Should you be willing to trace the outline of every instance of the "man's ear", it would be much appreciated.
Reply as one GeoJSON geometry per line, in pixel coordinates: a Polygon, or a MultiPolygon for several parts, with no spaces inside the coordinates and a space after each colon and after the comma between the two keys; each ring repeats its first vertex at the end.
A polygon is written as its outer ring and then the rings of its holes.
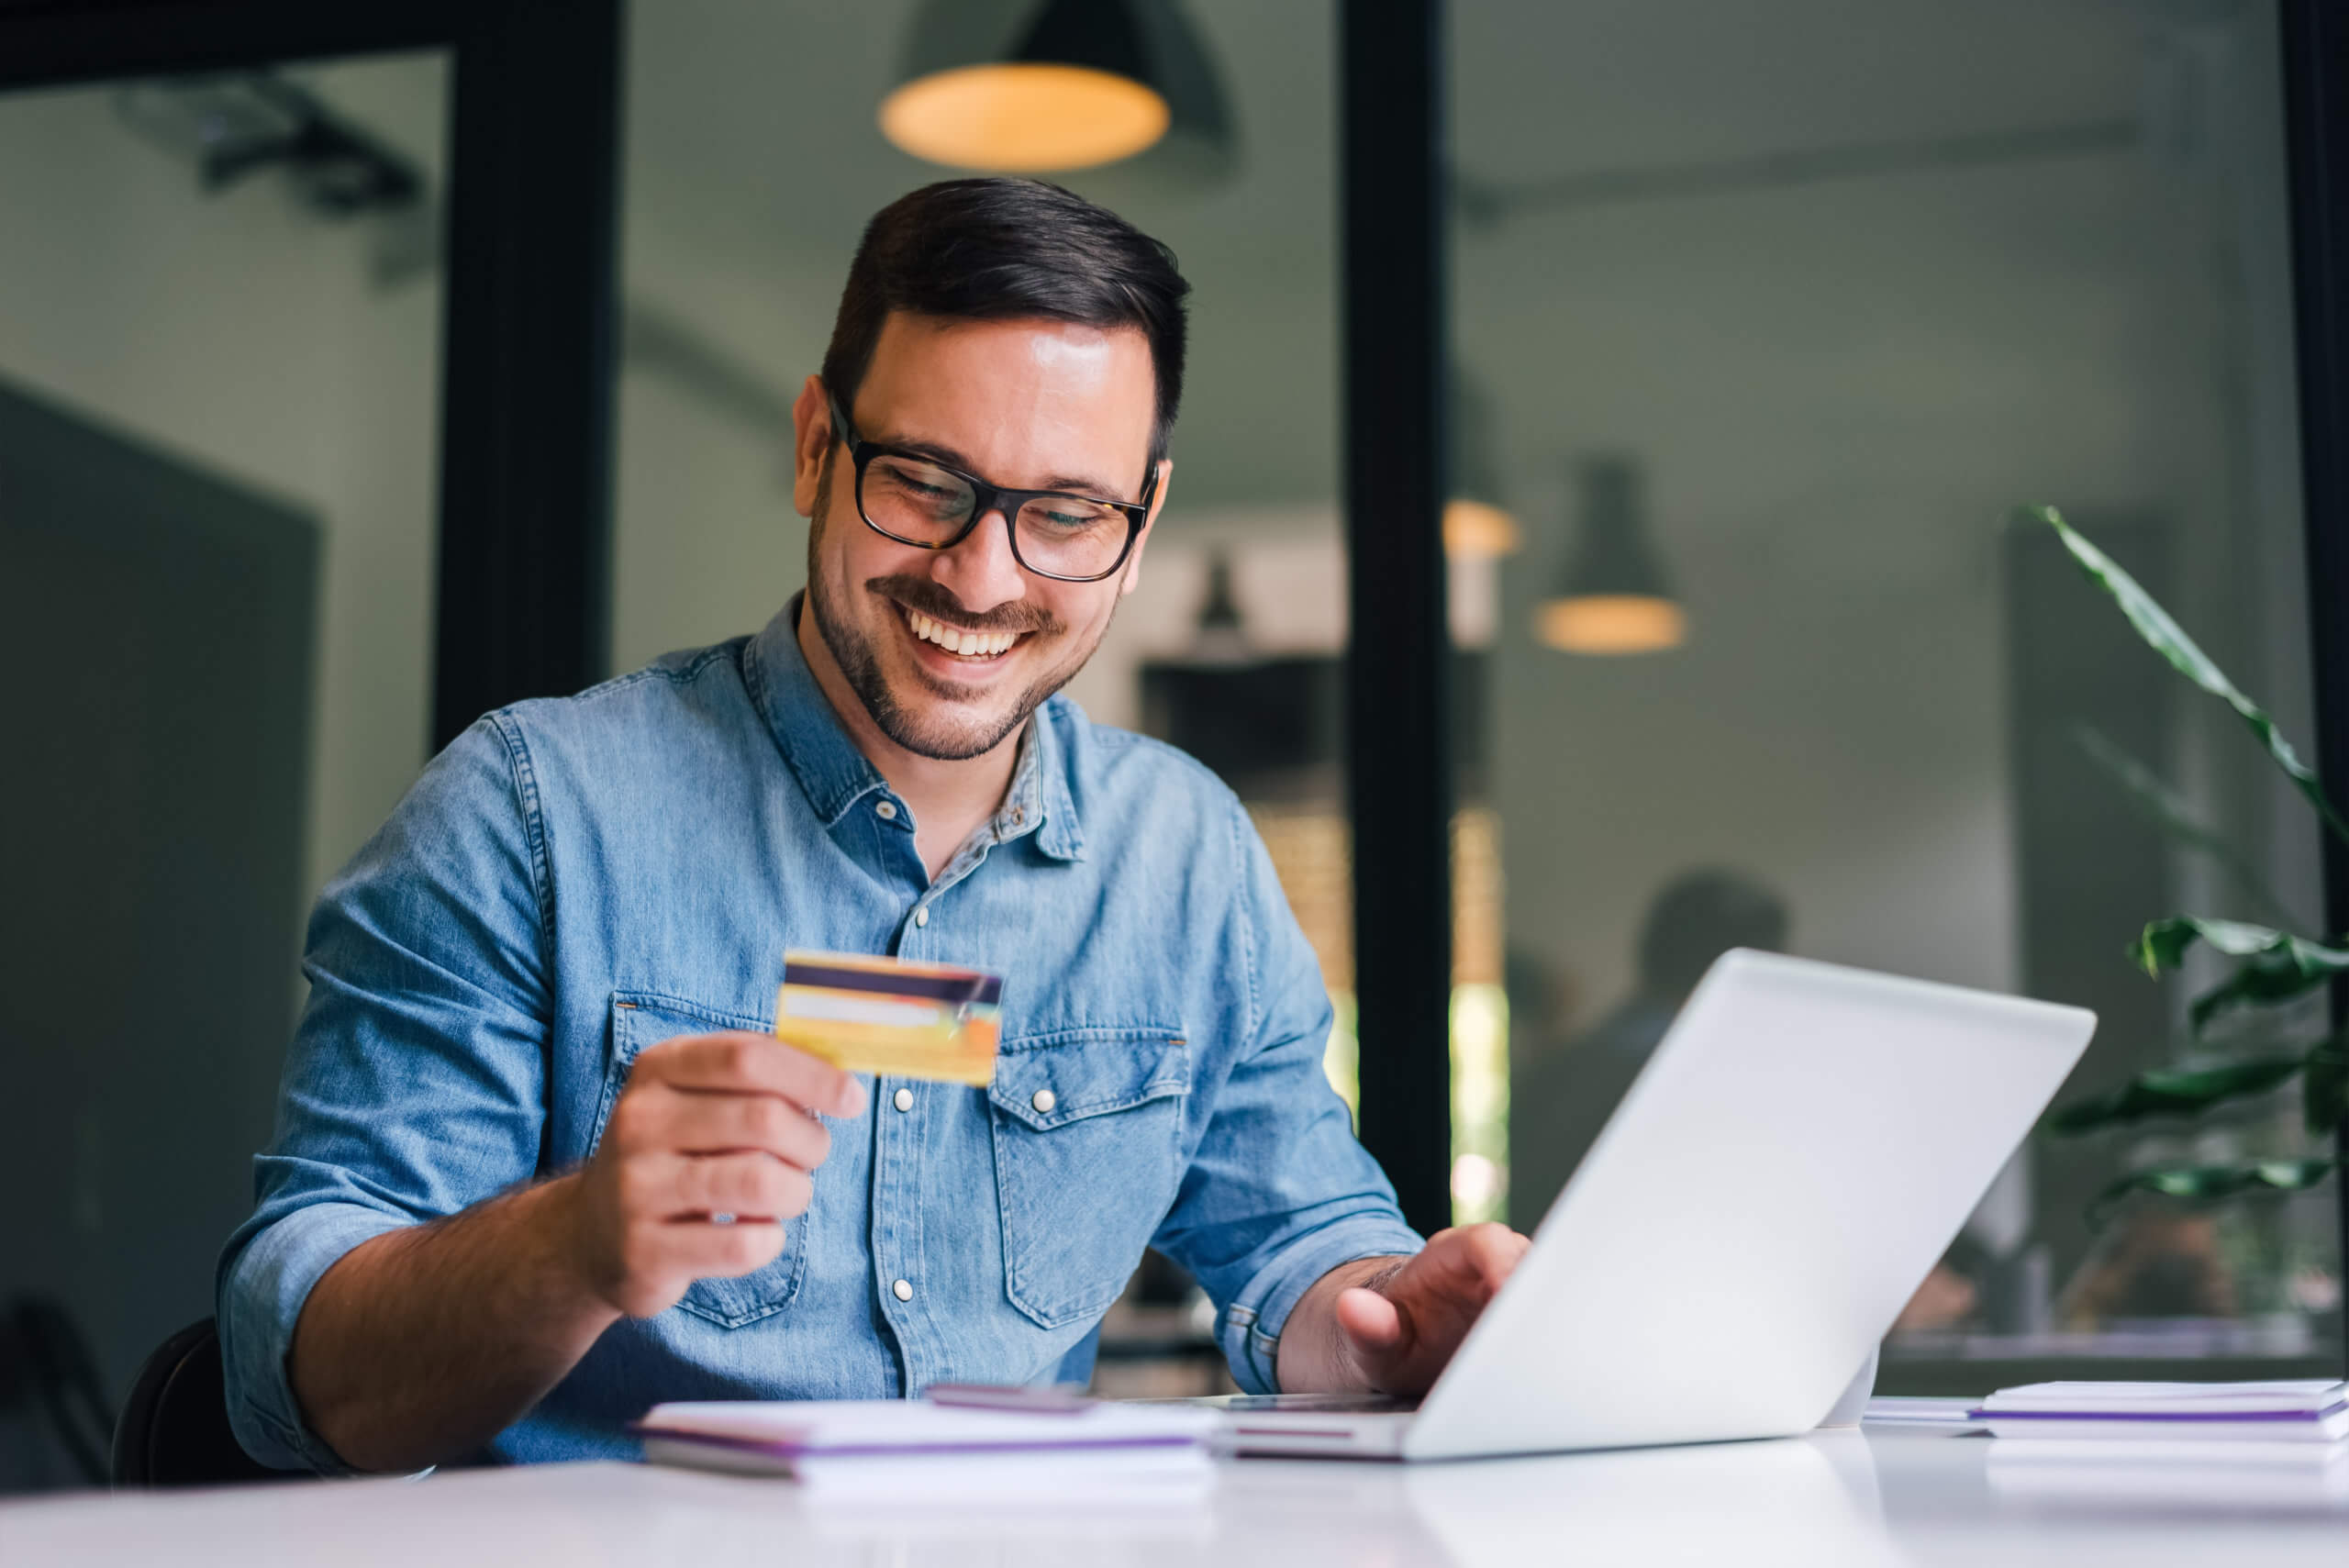
{"type": "Polygon", "coordinates": [[[1133,548],[1121,574],[1119,591],[1121,597],[1133,592],[1138,584],[1140,568],[1143,552],[1164,505],[1171,484],[1172,462],[1170,459],[1160,461],[1157,466],[1157,482],[1143,528],[1136,538],[1133,548]]]}
{"type": "Polygon", "coordinates": [[[804,517],[813,517],[817,492],[827,464],[837,443],[832,430],[826,389],[820,376],[810,374],[792,406],[795,436],[794,507],[804,517]]]}

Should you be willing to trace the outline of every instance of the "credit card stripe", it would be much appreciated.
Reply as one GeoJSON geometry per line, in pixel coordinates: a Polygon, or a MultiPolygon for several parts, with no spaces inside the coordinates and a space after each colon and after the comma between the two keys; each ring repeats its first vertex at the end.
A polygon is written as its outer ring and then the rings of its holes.
{"type": "Polygon", "coordinates": [[[786,962],[784,984],[929,999],[952,1003],[995,1000],[1000,995],[1000,977],[981,973],[931,976],[900,971],[886,972],[786,962]]]}

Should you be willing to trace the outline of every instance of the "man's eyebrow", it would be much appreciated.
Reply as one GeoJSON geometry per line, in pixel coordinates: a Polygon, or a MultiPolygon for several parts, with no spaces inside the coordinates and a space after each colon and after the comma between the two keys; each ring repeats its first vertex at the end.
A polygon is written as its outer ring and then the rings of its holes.
{"type": "Polygon", "coordinates": [[[1058,491],[1067,491],[1099,499],[1119,499],[1115,489],[1105,480],[1096,477],[1063,475],[1055,475],[1049,478],[1042,488],[1058,491]]]}
{"type": "MultiPolygon", "coordinates": [[[[942,443],[899,436],[867,436],[869,442],[932,460],[947,466],[974,474],[979,472],[963,452],[942,443]]],[[[1099,499],[1120,499],[1116,490],[1107,481],[1096,476],[1057,474],[1048,477],[1038,489],[1071,492],[1099,499]]]]}

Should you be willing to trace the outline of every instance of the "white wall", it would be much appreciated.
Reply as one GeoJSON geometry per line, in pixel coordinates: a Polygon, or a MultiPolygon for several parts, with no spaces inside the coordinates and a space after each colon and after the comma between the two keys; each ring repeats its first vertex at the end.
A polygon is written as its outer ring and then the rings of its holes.
{"type": "Polygon", "coordinates": [[[619,381],[611,639],[614,672],[633,670],[666,651],[706,644],[760,628],[803,583],[807,525],[791,506],[788,434],[765,439],[737,419],[715,417],[670,380],[631,369],[619,381]]]}

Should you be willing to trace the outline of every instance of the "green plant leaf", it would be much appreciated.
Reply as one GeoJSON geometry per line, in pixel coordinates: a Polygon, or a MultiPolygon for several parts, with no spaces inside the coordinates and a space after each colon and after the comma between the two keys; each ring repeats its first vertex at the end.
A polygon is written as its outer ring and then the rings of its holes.
{"type": "Polygon", "coordinates": [[[2054,1110],[2043,1124],[2050,1132],[2069,1137],[2113,1126],[2129,1125],[2156,1116],[2197,1116],[2224,1102],[2266,1094],[2300,1073],[2310,1063],[2307,1055],[2262,1057],[2195,1070],[2160,1069],[2142,1073],[2118,1088],[2073,1101],[2054,1110]]]}
{"type": "Polygon", "coordinates": [[[2303,1108],[2306,1126],[2312,1134],[2324,1134],[2337,1128],[2349,1115],[2349,1047],[2343,1037],[2337,1037],[2319,1044],[2307,1057],[2307,1075],[2303,1081],[2303,1108]]]}
{"type": "Polygon", "coordinates": [[[2288,1000],[2321,986],[2335,976],[2349,972],[2349,951],[2265,927],[2241,922],[2178,916],[2148,924],[2132,948],[2132,955],[2150,976],[2178,968],[2187,951],[2198,940],[2239,962],[2230,978],[2195,999],[2188,1012],[2198,1033],[2218,1014],[2235,1006],[2270,1004],[2288,1000]]]}
{"type": "Polygon", "coordinates": [[[2305,1190],[2322,1181],[2339,1163],[2334,1158],[2266,1160],[2230,1165],[2151,1168],[2129,1173],[2110,1184],[2098,1195],[2088,1210],[2090,1225],[2100,1226],[2114,1206],[2132,1194],[2143,1193],[2189,1202],[2214,1202],[2257,1191],[2283,1193],[2305,1190]]]}
{"type": "Polygon", "coordinates": [[[2349,843],[2349,828],[2324,793],[2316,777],[2277,729],[2271,717],[2243,694],[2149,594],[2118,565],[2065,522],[2055,507],[2043,505],[2023,508],[2023,515],[2052,527],[2085,573],[2113,599],[2142,639],[2199,688],[2227,703],[2252,730],[2278,767],[2290,777],[2334,835],[2349,843]]]}
{"type": "Polygon", "coordinates": [[[2200,820],[2188,804],[2151,770],[2092,725],[2081,724],[2074,728],[2074,740],[2085,754],[2117,782],[2143,815],[2175,842],[2201,852],[2224,870],[2266,916],[2282,921],[2290,916],[2254,866],[2221,835],[2200,820]]]}
{"type": "Polygon", "coordinates": [[[2147,924],[2133,950],[2139,962],[2149,975],[2156,977],[2165,969],[2177,969],[2187,950],[2199,940],[2223,955],[2239,959],[2252,957],[2292,939],[2273,928],[2236,921],[2176,916],[2147,924]]]}

